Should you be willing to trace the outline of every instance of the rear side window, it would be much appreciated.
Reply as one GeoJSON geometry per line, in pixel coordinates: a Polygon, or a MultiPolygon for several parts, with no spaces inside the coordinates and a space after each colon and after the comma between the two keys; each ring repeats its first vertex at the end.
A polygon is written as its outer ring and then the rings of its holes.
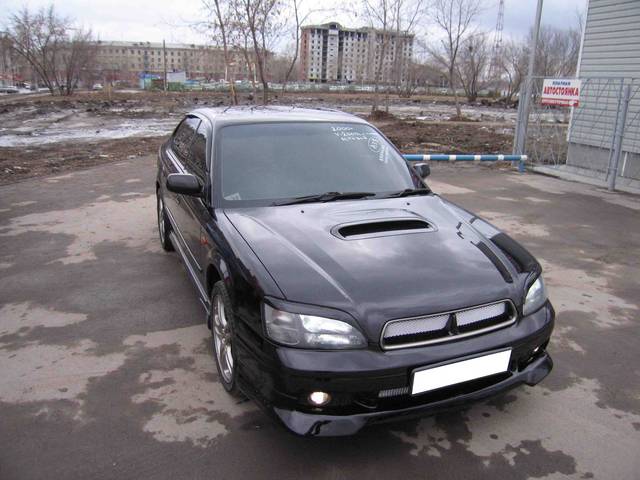
{"type": "Polygon", "coordinates": [[[206,131],[207,129],[204,121],[200,123],[191,145],[191,154],[189,167],[194,171],[194,173],[203,178],[206,176],[206,148],[207,136],[206,131]]]}
{"type": "Polygon", "coordinates": [[[201,119],[194,117],[187,117],[181,122],[172,139],[172,148],[174,152],[178,157],[181,162],[186,163],[188,162],[190,149],[190,145],[201,119]]]}

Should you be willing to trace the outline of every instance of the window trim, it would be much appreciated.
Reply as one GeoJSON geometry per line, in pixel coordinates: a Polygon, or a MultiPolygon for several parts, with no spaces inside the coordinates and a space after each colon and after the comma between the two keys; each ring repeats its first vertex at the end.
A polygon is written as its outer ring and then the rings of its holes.
{"type": "Polygon", "coordinates": [[[178,125],[174,130],[171,136],[170,143],[170,147],[173,154],[183,167],[186,167],[185,162],[178,153],[174,147],[174,142],[176,134],[182,125],[187,119],[194,118],[200,120],[194,130],[193,136],[190,138],[189,143],[187,147],[190,150],[193,139],[202,120],[200,117],[192,114],[188,114],[182,119],[178,125]]]}
{"type": "MultiPolygon", "coordinates": [[[[214,183],[213,170],[213,156],[212,151],[213,145],[214,131],[212,123],[210,119],[198,112],[186,114],[174,131],[172,137],[185,119],[190,118],[195,118],[200,120],[189,145],[190,150],[198,130],[203,123],[205,124],[207,138],[205,149],[205,165],[206,171],[201,179],[204,183],[205,198],[198,199],[207,207],[213,209],[213,199],[215,198],[213,188],[214,183]]],[[[173,154],[176,159],[181,165],[184,173],[192,174],[200,178],[200,176],[180,159],[176,155],[171,148],[173,154]]]]}

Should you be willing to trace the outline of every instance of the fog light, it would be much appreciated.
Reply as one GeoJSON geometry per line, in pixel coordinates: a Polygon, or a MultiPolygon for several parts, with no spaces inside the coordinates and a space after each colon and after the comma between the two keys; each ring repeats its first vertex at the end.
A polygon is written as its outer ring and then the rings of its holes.
{"type": "Polygon", "coordinates": [[[313,405],[317,406],[321,406],[325,405],[331,401],[331,397],[328,393],[319,391],[317,392],[312,392],[308,397],[309,402],[313,405]]]}

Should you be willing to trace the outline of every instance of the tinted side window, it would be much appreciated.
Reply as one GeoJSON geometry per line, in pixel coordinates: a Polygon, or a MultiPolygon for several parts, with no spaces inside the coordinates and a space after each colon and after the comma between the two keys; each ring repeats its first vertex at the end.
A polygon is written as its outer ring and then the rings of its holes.
{"type": "Polygon", "coordinates": [[[200,121],[200,119],[193,117],[188,117],[182,121],[182,122],[176,131],[172,139],[172,148],[174,152],[183,163],[188,162],[190,144],[200,121]]]}
{"type": "Polygon", "coordinates": [[[191,149],[191,154],[189,167],[194,171],[192,172],[204,178],[207,170],[206,163],[206,146],[207,138],[206,131],[207,129],[204,120],[199,126],[192,142],[191,149]]]}

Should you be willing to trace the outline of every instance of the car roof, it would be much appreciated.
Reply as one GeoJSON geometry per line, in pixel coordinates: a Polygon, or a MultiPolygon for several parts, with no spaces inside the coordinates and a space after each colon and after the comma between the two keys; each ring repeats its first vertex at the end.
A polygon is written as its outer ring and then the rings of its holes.
{"type": "Polygon", "coordinates": [[[326,122],[359,123],[368,124],[365,120],[354,115],[337,110],[319,107],[315,108],[292,106],[233,106],[231,107],[203,108],[190,112],[208,118],[216,129],[226,125],[237,124],[279,122],[326,122]]]}

